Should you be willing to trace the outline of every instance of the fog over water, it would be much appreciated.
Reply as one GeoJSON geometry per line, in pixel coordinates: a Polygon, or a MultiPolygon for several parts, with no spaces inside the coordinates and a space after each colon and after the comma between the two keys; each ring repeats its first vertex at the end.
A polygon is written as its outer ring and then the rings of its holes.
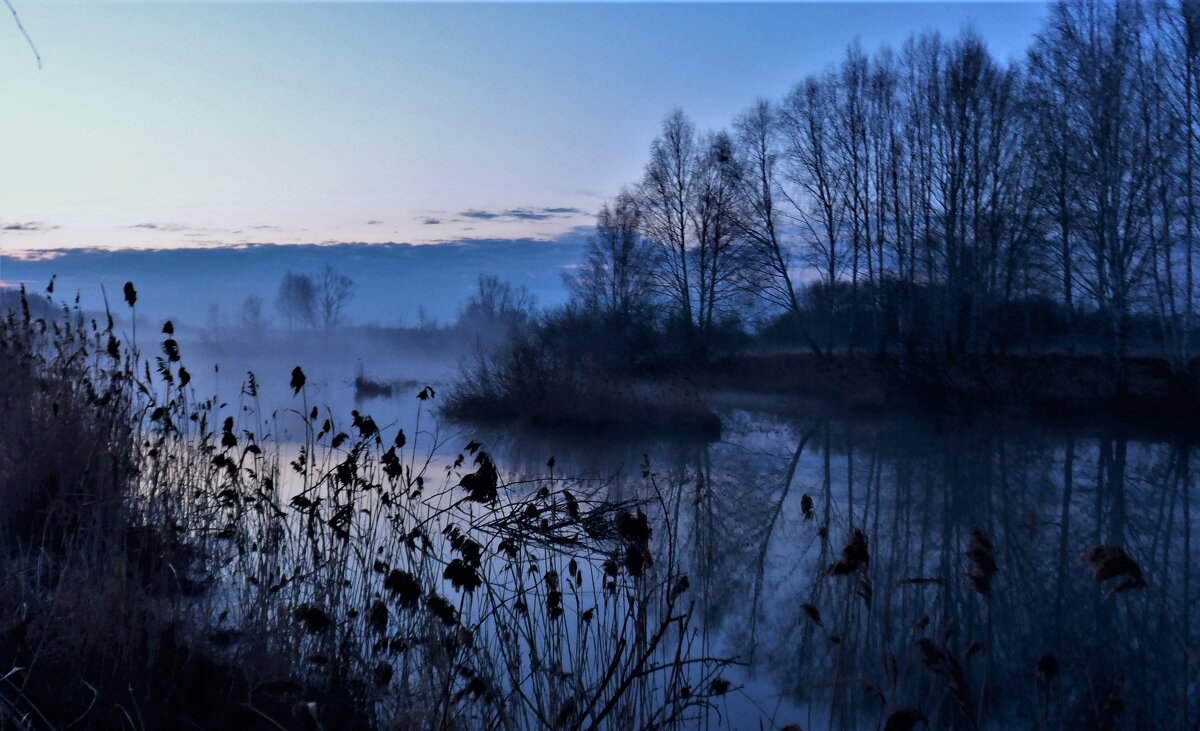
{"type": "MultiPolygon", "coordinates": [[[[352,325],[326,332],[309,328],[218,329],[181,318],[176,331],[198,395],[213,394],[228,407],[282,415],[278,440],[290,442],[287,413],[317,405],[347,428],[352,409],[371,415],[380,426],[405,429],[440,465],[450,462],[472,438],[484,443],[509,481],[546,474],[552,456],[554,473],[595,481],[615,500],[650,499],[656,550],[673,544],[698,602],[700,647],[708,654],[733,657],[745,664],[729,675],[737,689],[723,698],[715,725],[855,729],[878,728],[890,711],[909,706],[924,709],[934,728],[947,728],[986,705],[987,728],[1012,728],[1033,717],[1044,728],[1085,728],[1114,693],[1121,694],[1130,728],[1175,727],[1195,711],[1190,648],[1200,646],[1200,626],[1192,621],[1197,600],[1194,489],[1188,444],[1143,439],[1122,430],[1052,430],[1018,420],[981,418],[967,423],[912,416],[863,417],[795,404],[769,410],[770,403],[726,394],[721,403],[722,437],[713,443],[654,434],[598,440],[559,433],[450,423],[435,413],[463,362],[481,353],[481,343],[410,330],[352,325]],[[1098,544],[1123,546],[1142,568],[1147,587],[1117,592],[1121,578],[1098,584],[1080,555],[1098,544]],[[997,569],[986,594],[971,586],[973,530],[986,536],[997,569]],[[849,576],[830,572],[856,529],[866,536],[870,562],[849,576]],[[391,395],[364,397],[353,385],[357,374],[393,389],[391,395]],[[287,379],[296,365],[308,376],[304,396],[294,395],[287,379]],[[427,384],[438,392],[431,402],[419,403],[415,394],[427,384]],[[248,371],[255,374],[257,397],[246,391],[248,371]],[[1047,657],[1054,657],[1056,673],[1043,672],[1047,657]]],[[[196,312],[196,305],[169,299],[159,305],[149,293],[185,292],[194,300],[203,289],[177,289],[202,274],[183,267],[178,282],[141,277],[137,342],[148,353],[158,346],[160,325],[153,312],[196,312]]],[[[67,260],[5,263],[5,276],[33,279],[67,260]]],[[[364,282],[384,276],[350,258],[337,260],[364,282]]],[[[61,270],[57,290],[92,272],[61,270]]],[[[549,271],[530,275],[551,293],[549,271]]],[[[360,287],[364,300],[387,295],[360,287]]],[[[85,294],[85,307],[102,307],[85,294]]],[[[132,338],[127,318],[118,326],[132,338]]]]}
{"type": "Polygon", "coordinates": [[[0,137],[10,141],[0,195],[0,670],[0,728],[128,728],[907,731],[1200,729],[1200,601],[1196,451],[1200,425],[1200,5],[1182,0],[728,3],[4,2],[0,39],[0,137]]]}

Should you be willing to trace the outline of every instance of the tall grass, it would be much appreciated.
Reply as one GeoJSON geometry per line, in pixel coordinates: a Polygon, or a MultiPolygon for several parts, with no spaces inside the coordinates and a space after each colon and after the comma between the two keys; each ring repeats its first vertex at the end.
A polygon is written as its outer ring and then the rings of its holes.
{"type": "MultiPolygon", "coordinates": [[[[693,652],[693,605],[669,541],[653,534],[640,503],[608,501],[602,486],[557,476],[510,483],[481,444],[472,442],[445,465],[433,458],[436,436],[380,428],[370,416],[356,412],[344,419],[308,401],[303,369],[292,372],[293,406],[268,413],[259,401],[256,377],[249,373],[235,404],[196,393],[168,322],[152,355],[118,334],[112,316],[93,321],[76,304],[36,318],[25,295],[0,325],[0,487],[4,489],[0,610],[0,675],[0,722],[28,728],[669,728],[694,724],[730,686],[718,676],[726,662],[693,652]]],[[[429,387],[418,392],[415,406],[422,415],[437,395],[429,387]]]]}

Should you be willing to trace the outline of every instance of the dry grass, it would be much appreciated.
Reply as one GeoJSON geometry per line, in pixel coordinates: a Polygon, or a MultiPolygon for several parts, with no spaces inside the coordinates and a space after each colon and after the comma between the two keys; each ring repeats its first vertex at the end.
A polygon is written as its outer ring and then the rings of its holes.
{"type": "Polygon", "coordinates": [[[672,383],[643,383],[607,369],[590,358],[566,356],[532,340],[516,339],[496,352],[480,356],[464,367],[444,411],[449,417],[466,422],[500,421],[575,431],[583,433],[696,435],[716,440],[720,435],[720,420],[699,390],[679,381],[672,383]]]}
{"type": "MultiPolygon", "coordinates": [[[[718,678],[724,662],[692,653],[692,603],[668,542],[653,539],[638,504],[608,502],[598,486],[552,477],[513,485],[477,443],[466,444],[459,458],[443,468],[432,461],[433,444],[409,442],[403,433],[382,433],[369,415],[354,413],[348,421],[308,403],[302,369],[293,373],[294,409],[268,415],[259,404],[253,375],[244,384],[241,401],[226,408],[195,392],[168,322],[154,355],[144,355],[108,322],[94,322],[77,308],[64,308],[53,318],[33,317],[25,297],[1,326],[0,485],[5,490],[0,578],[0,661],[13,667],[0,683],[2,721],[29,728],[666,728],[693,724],[728,685],[718,678]]],[[[415,408],[427,410],[434,392],[422,389],[415,408]]],[[[134,308],[137,293],[127,287],[126,303],[134,308]]]]}

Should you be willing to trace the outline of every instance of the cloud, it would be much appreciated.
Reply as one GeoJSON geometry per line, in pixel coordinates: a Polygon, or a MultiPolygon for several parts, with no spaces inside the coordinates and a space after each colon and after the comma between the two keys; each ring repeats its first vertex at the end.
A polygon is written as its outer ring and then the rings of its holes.
{"type": "Polygon", "coordinates": [[[519,221],[525,222],[532,221],[541,221],[553,218],[582,214],[580,209],[572,207],[543,207],[539,208],[527,207],[520,207],[497,211],[492,211],[476,209],[468,209],[457,214],[463,218],[480,220],[519,221]]]}
{"type": "Polygon", "coordinates": [[[505,211],[503,215],[518,220],[526,221],[539,220],[544,220],[550,218],[552,214],[544,213],[539,213],[527,208],[513,209],[505,211]]]}
{"type": "MultiPolygon", "coordinates": [[[[188,225],[175,223],[163,223],[145,222],[126,226],[126,228],[167,233],[177,233],[187,237],[211,237],[223,235],[237,235],[243,233],[243,229],[221,228],[188,225]]],[[[278,229],[278,226],[268,225],[255,225],[247,228],[260,230],[271,229],[278,229]]]]}
{"type": "Polygon", "coordinates": [[[383,223],[383,221],[371,219],[373,220],[367,220],[366,225],[379,225],[383,223]]]}
{"type": "Polygon", "coordinates": [[[61,227],[54,225],[48,225],[42,222],[31,221],[29,222],[20,222],[4,225],[1,230],[16,232],[26,232],[54,230],[61,227]]]}
{"type": "Polygon", "coordinates": [[[46,262],[55,260],[67,255],[68,251],[63,249],[37,250],[26,250],[16,249],[5,252],[5,258],[9,261],[34,262],[46,262]]]}
{"type": "Polygon", "coordinates": [[[169,232],[179,232],[191,230],[191,227],[179,224],[163,223],[165,224],[153,223],[139,223],[127,227],[130,228],[169,232]]]}
{"type": "Polygon", "coordinates": [[[437,225],[441,223],[441,219],[433,217],[425,217],[422,221],[423,225],[437,225]]]}

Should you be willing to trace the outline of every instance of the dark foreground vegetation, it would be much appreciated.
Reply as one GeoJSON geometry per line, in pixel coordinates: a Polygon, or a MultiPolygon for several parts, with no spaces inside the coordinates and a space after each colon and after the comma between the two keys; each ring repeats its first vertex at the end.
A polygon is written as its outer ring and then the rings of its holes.
{"type": "MultiPolygon", "coordinates": [[[[0,663],[0,726],[19,728],[661,728],[692,724],[730,685],[718,675],[726,663],[692,653],[692,600],[669,547],[653,534],[640,503],[606,501],[594,487],[553,477],[507,485],[482,445],[471,443],[444,469],[402,432],[384,434],[370,417],[355,411],[348,423],[307,402],[303,370],[293,370],[294,409],[262,413],[254,374],[247,374],[238,403],[226,405],[196,395],[168,321],[156,355],[141,355],[134,342],[77,309],[28,301],[24,295],[0,323],[0,484],[4,497],[0,526],[0,663]]],[[[127,284],[125,301],[134,308],[137,293],[127,284]]],[[[434,396],[427,388],[419,393],[420,409],[434,396]]]]}
{"type": "MultiPolygon", "coordinates": [[[[586,260],[571,281],[572,302],[555,320],[588,333],[569,342],[552,331],[537,344],[564,365],[588,356],[630,370],[637,362],[656,358],[659,370],[679,373],[718,356],[772,343],[828,360],[876,355],[900,364],[915,393],[949,391],[964,401],[979,388],[958,389],[966,374],[987,376],[982,388],[990,399],[1024,377],[1033,361],[1002,357],[1030,351],[1055,354],[1053,370],[1077,372],[1084,383],[1111,382],[1091,397],[1064,380],[1066,402],[1098,407],[1143,398],[1160,404],[1166,384],[1193,378],[1196,351],[1197,253],[1200,223],[1200,13],[1191,1],[1065,0],[1054,3],[1025,57],[1001,62],[971,30],[949,39],[930,32],[914,36],[898,49],[865,50],[853,44],[838,63],[799,82],[782,100],[760,100],[724,129],[700,133],[680,109],[669,114],[650,148],[643,176],[601,210],[586,260]],[[1152,355],[1159,363],[1129,360],[1152,355]],[[1166,379],[1147,373],[1169,369],[1166,379]]],[[[520,414],[519,394],[503,385],[488,389],[497,369],[511,371],[530,359],[509,357],[475,380],[476,390],[500,395],[520,414]]],[[[890,394],[890,384],[868,381],[853,387],[870,394],[890,394]]],[[[1058,406],[1058,395],[1036,391],[1024,394],[1047,407],[1058,406]]],[[[778,384],[794,374],[766,374],[778,384]]]]}

